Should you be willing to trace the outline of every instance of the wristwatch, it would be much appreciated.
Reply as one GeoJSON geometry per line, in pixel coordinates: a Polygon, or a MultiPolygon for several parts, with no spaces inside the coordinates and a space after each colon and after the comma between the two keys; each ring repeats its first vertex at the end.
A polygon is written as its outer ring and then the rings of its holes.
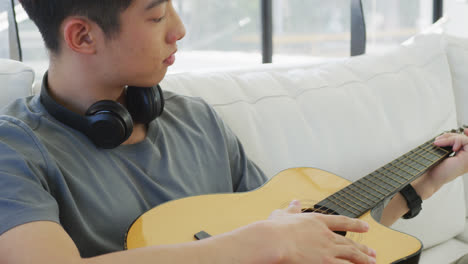
{"type": "Polygon", "coordinates": [[[412,186],[413,185],[409,184],[403,188],[400,192],[406,201],[408,206],[409,210],[403,217],[405,219],[409,219],[413,218],[419,214],[422,208],[422,201],[421,197],[420,197],[412,186]]]}

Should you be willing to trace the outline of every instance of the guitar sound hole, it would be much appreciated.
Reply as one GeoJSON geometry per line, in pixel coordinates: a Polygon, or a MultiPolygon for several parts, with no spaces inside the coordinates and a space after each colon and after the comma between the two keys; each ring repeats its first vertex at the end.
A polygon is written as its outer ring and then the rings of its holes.
{"type": "MultiPolygon", "coordinates": [[[[340,215],[334,211],[327,208],[321,207],[318,208],[304,208],[302,209],[302,213],[317,213],[329,215],[340,215]]],[[[335,231],[333,232],[339,235],[346,236],[347,232],[345,231],[335,231]]]]}

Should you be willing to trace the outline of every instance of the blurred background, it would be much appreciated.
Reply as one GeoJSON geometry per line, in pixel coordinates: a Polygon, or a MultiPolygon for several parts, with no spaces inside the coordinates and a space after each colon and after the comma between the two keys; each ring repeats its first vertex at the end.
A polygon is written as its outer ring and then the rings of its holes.
{"type": "MultiPolygon", "coordinates": [[[[170,73],[197,70],[208,70],[256,65],[262,63],[262,0],[172,0],[187,29],[187,35],[179,44],[176,64],[169,69],[170,73]]],[[[322,62],[331,59],[350,56],[351,26],[350,0],[271,0],[273,24],[273,63],[322,62]]],[[[380,53],[397,46],[406,39],[430,26],[433,22],[434,1],[426,0],[362,0],[367,32],[367,53],[380,53]]],[[[48,56],[37,28],[28,18],[20,4],[15,0],[15,11],[23,61],[35,69],[39,79],[47,67],[48,56]]],[[[443,13],[449,17],[452,26],[448,29],[455,35],[467,35],[463,26],[468,24],[465,18],[468,13],[468,0],[444,0],[443,5],[443,13]]],[[[13,23],[9,23],[8,0],[0,0],[0,35],[0,58],[10,57],[9,43],[12,36],[8,29],[13,23]]]]}

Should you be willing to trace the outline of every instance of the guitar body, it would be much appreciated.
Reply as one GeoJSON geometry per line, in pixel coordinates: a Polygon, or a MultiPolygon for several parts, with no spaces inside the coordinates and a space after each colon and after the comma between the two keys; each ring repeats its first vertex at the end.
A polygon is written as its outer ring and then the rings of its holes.
{"type": "MultiPolygon", "coordinates": [[[[205,195],[185,198],[165,203],[147,212],[137,219],[130,228],[126,240],[126,248],[130,249],[156,245],[174,244],[184,242],[195,241],[194,235],[203,230],[212,236],[230,231],[257,221],[267,219],[273,210],[286,208],[292,200],[301,200],[303,208],[312,208],[317,203],[352,183],[335,175],[318,169],[308,168],[295,168],[281,172],[260,188],[250,192],[241,193],[205,195]]],[[[418,263],[422,245],[418,239],[388,228],[380,224],[373,219],[369,211],[359,218],[370,224],[370,231],[363,234],[352,233],[348,232],[347,237],[359,243],[367,245],[377,251],[377,263],[418,263]]]]}

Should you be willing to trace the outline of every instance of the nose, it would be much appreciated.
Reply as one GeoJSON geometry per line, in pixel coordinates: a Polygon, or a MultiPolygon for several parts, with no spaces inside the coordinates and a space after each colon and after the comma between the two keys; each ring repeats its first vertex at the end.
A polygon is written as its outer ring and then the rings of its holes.
{"type": "Polygon", "coordinates": [[[185,36],[186,32],[185,26],[184,25],[180,17],[176,11],[175,10],[171,2],[171,7],[170,7],[172,14],[172,24],[166,38],[166,41],[170,44],[172,44],[180,40],[185,36]]]}

